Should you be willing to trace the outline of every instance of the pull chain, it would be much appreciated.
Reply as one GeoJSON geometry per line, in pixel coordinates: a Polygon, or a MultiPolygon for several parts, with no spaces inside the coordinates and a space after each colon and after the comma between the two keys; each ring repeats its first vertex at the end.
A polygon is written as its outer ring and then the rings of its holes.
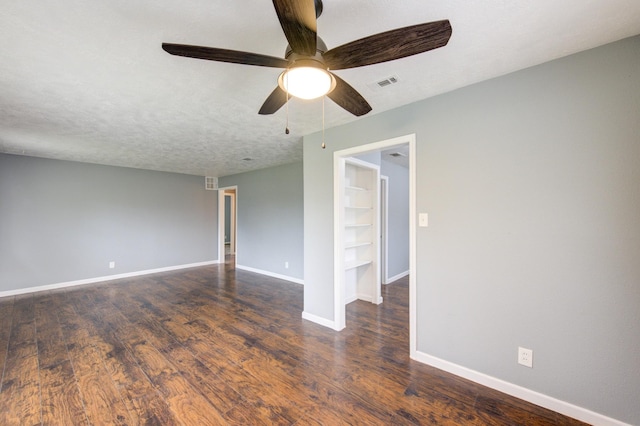
{"type": "MultiPolygon", "coordinates": [[[[289,113],[289,103],[288,105],[289,99],[289,93],[287,89],[286,94],[286,119],[285,134],[287,134],[287,136],[290,132],[288,125],[289,113]]],[[[289,77],[285,75],[285,78],[289,77]]]]}
{"type": "Polygon", "coordinates": [[[325,100],[326,96],[323,96],[322,101],[322,146],[321,144],[322,149],[326,149],[325,138],[325,100]]]}

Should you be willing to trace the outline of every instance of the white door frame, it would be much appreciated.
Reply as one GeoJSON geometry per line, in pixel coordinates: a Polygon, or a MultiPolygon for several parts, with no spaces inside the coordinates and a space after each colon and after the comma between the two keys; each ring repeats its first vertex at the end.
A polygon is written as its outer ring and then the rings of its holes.
{"type": "Polygon", "coordinates": [[[388,230],[388,195],[389,177],[382,175],[380,177],[380,253],[380,266],[381,284],[388,284],[388,230]]]}
{"type": "MultiPolygon", "coordinates": [[[[230,187],[218,188],[218,250],[219,256],[218,262],[223,264],[225,261],[225,241],[224,237],[225,229],[225,195],[230,195],[234,193],[225,194],[227,190],[232,190],[235,192],[234,197],[234,206],[232,209],[232,231],[235,235],[232,236],[235,245],[237,233],[236,229],[237,221],[237,208],[234,207],[237,203],[238,190],[237,186],[228,186],[230,187]]],[[[235,246],[236,256],[235,259],[237,259],[237,246],[235,246]]]]}
{"type": "Polygon", "coordinates": [[[339,225],[341,212],[339,208],[341,202],[340,197],[343,177],[344,173],[341,173],[341,164],[345,158],[370,152],[384,150],[395,146],[409,144],[409,186],[410,226],[409,287],[409,307],[410,319],[409,324],[410,346],[410,357],[414,357],[416,353],[416,279],[416,172],[416,134],[411,134],[342,150],[334,152],[334,275],[334,329],[339,330],[345,329],[346,325],[345,288],[341,275],[344,271],[337,269],[342,263],[342,247],[338,246],[342,238],[342,230],[339,225]]]}

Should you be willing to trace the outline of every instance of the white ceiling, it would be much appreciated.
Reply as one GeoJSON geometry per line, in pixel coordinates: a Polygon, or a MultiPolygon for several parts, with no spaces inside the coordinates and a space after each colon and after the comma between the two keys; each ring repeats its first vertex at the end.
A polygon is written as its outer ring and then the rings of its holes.
{"type": "MultiPolygon", "coordinates": [[[[289,102],[289,135],[285,135],[286,107],[269,117],[256,114],[275,86],[280,70],[207,61],[169,55],[161,49],[161,42],[192,44],[248,51],[282,57],[287,44],[271,2],[267,0],[220,1],[120,0],[60,0],[53,2],[25,0],[3,2],[0,18],[0,152],[201,175],[220,176],[297,161],[302,159],[302,136],[322,129],[322,100],[289,102]]],[[[448,91],[640,33],[640,0],[494,0],[474,1],[452,0],[324,0],[324,11],[318,22],[318,33],[330,48],[382,31],[442,19],[450,19],[454,32],[447,47],[392,62],[336,72],[369,100],[375,114],[448,91]],[[372,83],[396,75],[400,82],[383,89],[374,89],[372,83]]],[[[326,100],[326,127],[331,127],[358,119],[326,100]]]]}

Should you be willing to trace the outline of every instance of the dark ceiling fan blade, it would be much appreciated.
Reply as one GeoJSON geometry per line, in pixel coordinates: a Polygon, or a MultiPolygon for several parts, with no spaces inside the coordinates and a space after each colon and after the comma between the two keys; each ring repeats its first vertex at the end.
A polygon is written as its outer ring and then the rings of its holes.
{"type": "Polygon", "coordinates": [[[366,114],[372,110],[371,106],[368,103],[355,89],[339,77],[332,73],[336,81],[336,86],[334,90],[330,92],[327,96],[344,109],[357,116],[361,116],[366,114]]]}
{"type": "Polygon", "coordinates": [[[438,21],[400,28],[366,37],[329,50],[323,56],[326,63],[330,69],[335,70],[351,68],[375,64],[402,58],[435,49],[446,45],[451,37],[452,29],[449,20],[438,21]]]}
{"type": "Polygon", "coordinates": [[[287,93],[277,86],[275,90],[270,94],[263,104],[260,110],[259,109],[259,114],[263,115],[267,115],[272,114],[279,110],[283,105],[287,103],[287,93]]]}
{"type": "Polygon", "coordinates": [[[163,43],[162,48],[167,52],[174,55],[202,59],[240,64],[260,66],[280,68],[287,68],[290,62],[284,59],[260,54],[232,50],[198,46],[186,45],[179,44],[163,43]]]}
{"type": "Polygon", "coordinates": [[[300,55],[312,56],[316,54],[317,26],[316,15],[316,9],[314,0],[273,0],[273,2],[276,12],[284,33],[293,52],[300,55]]]}

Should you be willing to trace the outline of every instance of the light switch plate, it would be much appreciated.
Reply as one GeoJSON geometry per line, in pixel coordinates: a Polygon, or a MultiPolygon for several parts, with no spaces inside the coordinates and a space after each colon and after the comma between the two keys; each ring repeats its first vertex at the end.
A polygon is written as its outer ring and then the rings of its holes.
{"type": "Polygon", "coordinates": [[[426,213],[420,213],[419,216],[419,226],[422,227],[428,227],[428,214],[426,213]]]}

